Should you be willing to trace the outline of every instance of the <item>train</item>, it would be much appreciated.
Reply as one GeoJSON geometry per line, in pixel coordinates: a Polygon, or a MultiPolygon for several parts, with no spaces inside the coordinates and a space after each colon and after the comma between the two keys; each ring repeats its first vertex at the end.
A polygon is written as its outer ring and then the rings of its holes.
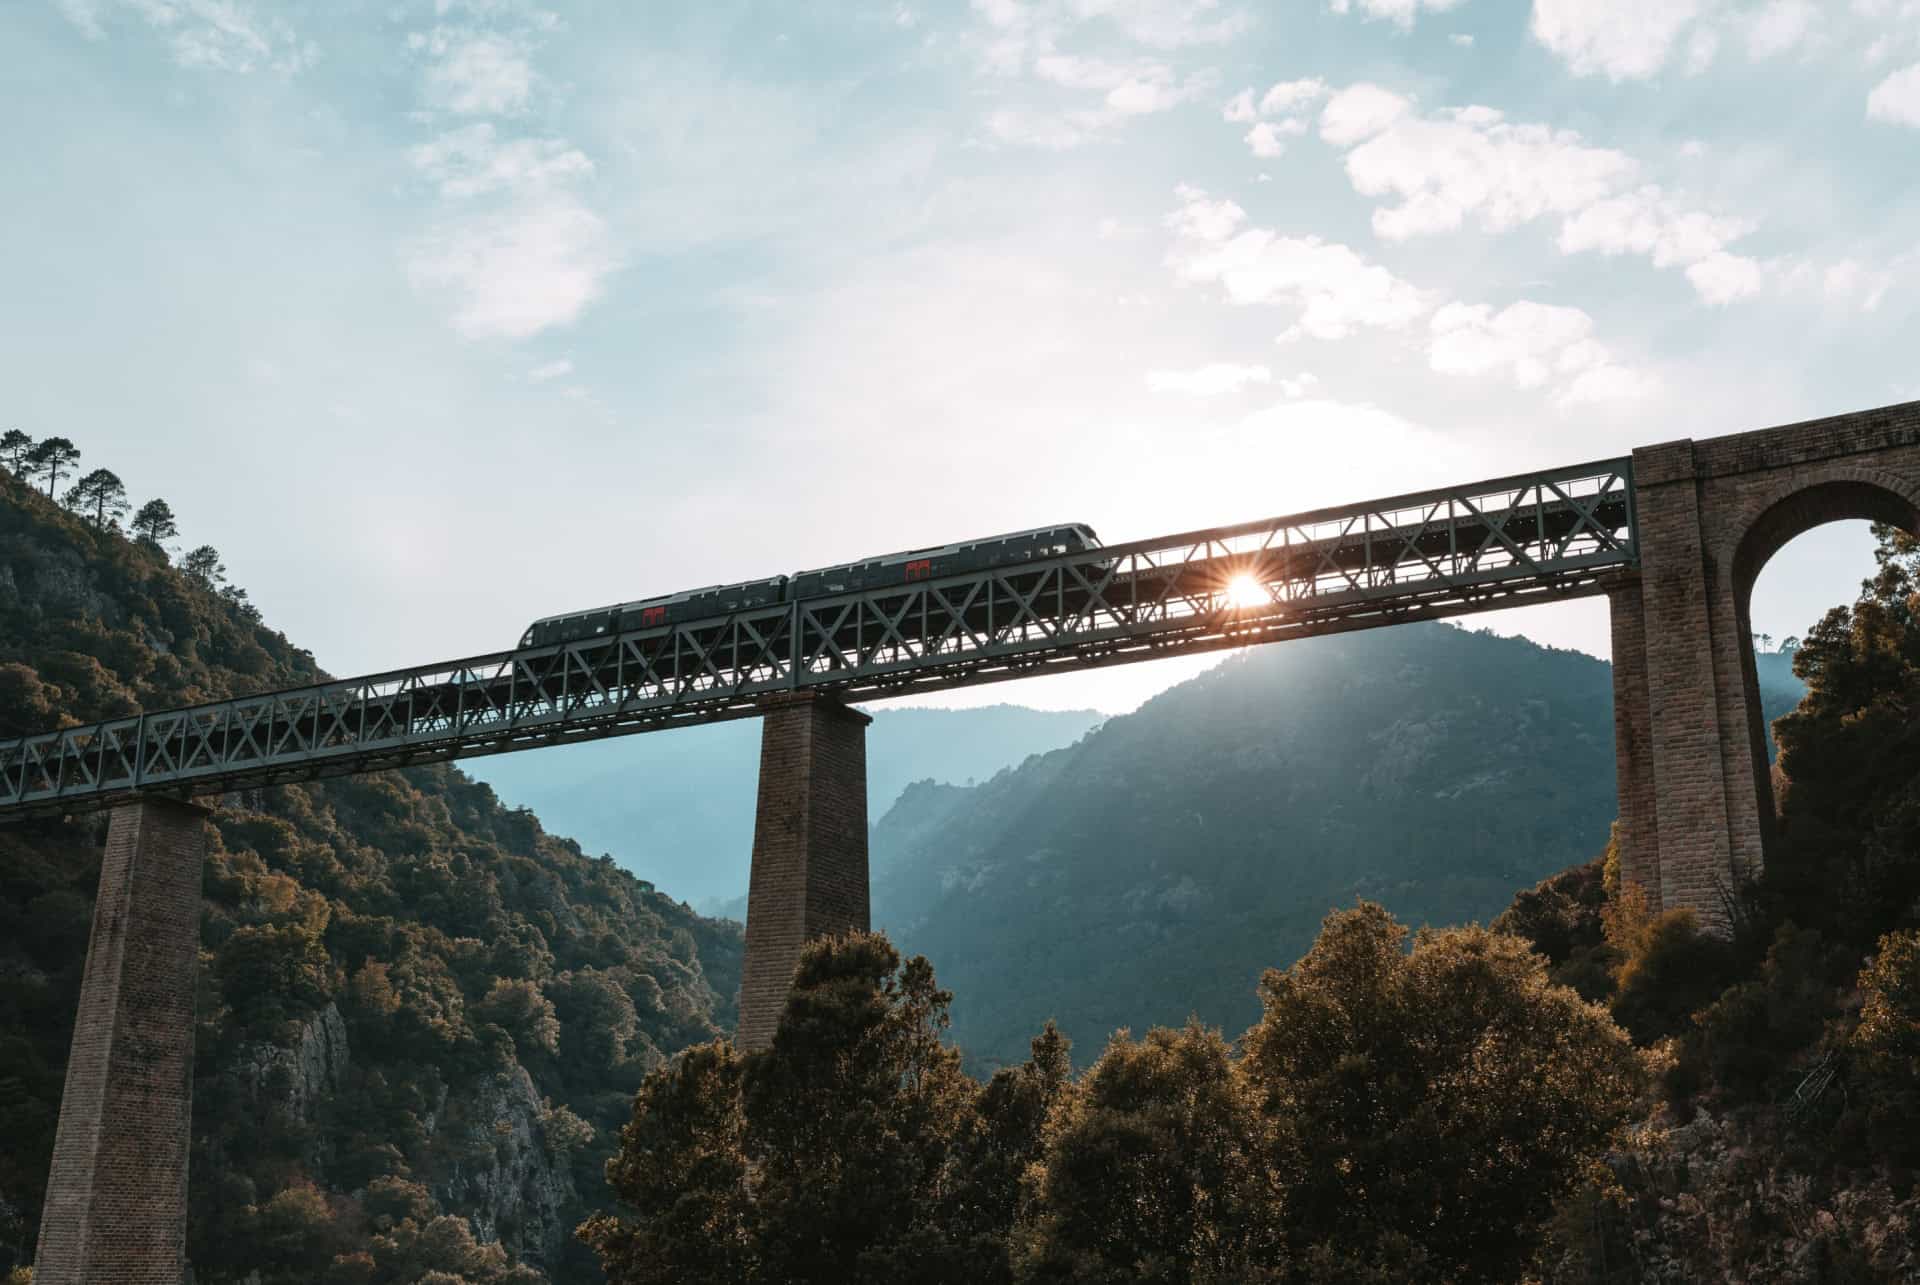
{"type": "Polygon", "coordinates": [[[1092,528],[1080,522],[1014,532],[967,542],[901,552],[769,578],[708,587],[535,620],[524,632],[519,647],[543,646],[755,610],[813,598],[906,584],[1101,548],[1101,542],[1092,528]]]}

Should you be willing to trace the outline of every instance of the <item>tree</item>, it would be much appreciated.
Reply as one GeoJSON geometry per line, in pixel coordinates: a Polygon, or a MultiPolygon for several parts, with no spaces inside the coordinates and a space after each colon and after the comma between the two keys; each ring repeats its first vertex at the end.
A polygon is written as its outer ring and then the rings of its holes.
{"type": "MultiPolygon", "coordinates": [[[[1246,1035],[1244,1067],[1270,1124],[1272,1166],[1286,1177],[1286,1235],[1297,1259],[1347,1259],[1362,1246],[1375,1255],[1401,1246],[1429,1260],[1421,1279],[1514,1280],[1534,1249],[1542,1222],[1624,1120],[1645,1073],[1640,1058],[1604,1010],[1547,981],[1546,963],[1521,940],[1476,927],[1419,933],[1410,954],[1403,949],[1406,932],[1379,905],[1365,904],[1329,915],[1312,949],[1292,969],[1268,971],[1259,983],[1264,1016],[1246,1035]]],[[[1307,1275],[1325,1278],[1323,1264],[1307,1275]]]]}
{"type": "Polygon", "coordinates": [[[1191,1020],[1181,1031],[1158,1027],[1137,1043],[1121,1030],[1048,1125],[1044,1160],[1032,1179],[1036,1206],[1015,1248],[1016,1278],[1024,1282],[1152,1282],[1174,1285],[1280,1280],[1279,1197],[1267,1167],[1258,1102],[1234,1066],[1230,1048],[1218,1031],[1191,1020]]]}
{"type": "Polygon", "coordinates": [[[225,568],[216,549],[209,545],[202,545],[189,552],[182,561],[181,568],[188,576],[204,587],[210,589],[225,583],[225,568]]]}
{"type": "Polygon", "coordinates": [[[531,981],[500,978],[494,981],[489,991],[476,1007],[476,1016],[481,1020],[499,1025],[511,1036],[522,1054],[531,1055],[536,1049],[550,1054],[557,1051],[560,1028],[553,1004],[542,994],[538,985],[531,981]]]}
{"type": "Polygon", "coordinates": [[[28,474],[44,473],[47,478],[47,495],[52,498],[60,480],[80,459],[81,453],[71,440],[57,436],[45,439],[36,444],[26,456],[25,464],[28,474]]]}
{"type": "Polygon", "coordinates": [[[756,1197],[759,1270],[769,1280],[824,1279],[853,1282],[955,1281],[954,1266],[935,1214],[975,1090],[953,1049],[941,1043],[952,993],[938,989],[929,961],[919,955],[904,962],[884,934],[854,933],[809,944],[798,963],[789,1000],[769,1049],[748,1059],[743,1082],[747,1151],[761,1166],[756,1197]]]}
{"type": "Polygon", "coordinates": [[[954,1175],[935,1214],[951,1247],[956,1276],[979,1285],[1008,1285],[1013,1278],[1009,1251],[1016,1225],[1034,1203],[1023,1190],[1023,1177],[1042,1155],[1047,1121],[1072,1089],[1069,1041],[1050,1020],[1031,1042],[1029,1059],[1018,1067],[1000,1069],[978,1092],[967,1128],[957,1148],[954,1175]]]}
{"type": "Polygon", "coordinates": [[[103,468],[94,470],[83,476],[68,492],[63,502],[69,509],[88,514],[95,528],[104,530],[117,525],[119,518],[125,515],[129,507],[123,482],[111,471],[103,468]]]}
{"type": "Polygon", "coordinates": [[[1864,1001],[1850,1044],[1859,1061],[1866,1095],[1869,1132],[1899,1164],[1912,1164],[1920,1155],[1920,1142],[1914,1141],[1912,1126],[1915,1111],[1920,1109],[1920,931],[1883,936],[1873,957],[1857,981],[1864,1001]]]}
{"type": "Polygon", "coordinates": [[[156,548],[163,547],[165,541],[178,537],[178,530],[173,512],[164,499],[155,498],[142,505],[134,515],[130,527],[134,535],[142,542],[156,548]]]}
{"type": "Polygon", "coordinates": [[[7,430],[4,435],[0,435],[0,458],[11,472],[20,477],[35,445],[34,439],[23,431],[16,428],[7,430]]]}
{"type": "Polygon", "coordinates": [[[1793,656],[1794,671],[1808,686],[1802,703],[1774,725],[1785,788],[1779,794],[1780,817],[1762,876],[1759,901],[1769,930],[1790,919],[1864,960],[1884,933],[1897,929],[1920,899],[1920,723],[1912,715],[1920,705],[1920,543],[1893,528],[1876,525],[1878,570],[1850,607],[1835,607],[1801,638],[1793,656]]]}
{"type": "Polygon", "coordinates": [[[596,1252],[612,1285],[697,1285],[745,1280],[752,1278],[751,1213],[741,1091],[743,1061],[725,1040],[688,1049],[674,1064],[650,1073],[635,1098],[631,1121],[621,1130],[619,1150],[606,1166],[607,1180],[615,1195],[637,1215],[629,1220],[599,1213],[581,1225],[576,1235],[596,1252]]]}
{"type": "MultiPolygon", "coordinates": [[[[957,1186],[959,1140],[968,1135],[977,1086],[960,1071],[958,1053],[941,1042],[950,995],[938,988],[925,958],[903,961],[884,935],[856,933],[807,945],[771,1048],[743,1057],[724,1042],[697,1047],[646,1079],[607,1175],[633,1217],[589,1219],[578,1234],[598,1252],[612,1285],[754,1281],[926,1282],[977,1285],[947,1220],[957,1186]]],[[[994,1251],[1005,1270],[1003,1241],[994,1251]]]]}

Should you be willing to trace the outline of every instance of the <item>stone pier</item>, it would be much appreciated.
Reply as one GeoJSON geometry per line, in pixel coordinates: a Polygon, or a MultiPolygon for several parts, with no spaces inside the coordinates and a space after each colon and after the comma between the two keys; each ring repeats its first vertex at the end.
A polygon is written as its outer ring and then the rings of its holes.
{"type": "Polygon", "coordinates": [[[112,812],[35,1262],[35,1285],[179,1285],[184,1275],[194,1040],[195,991],[206,811],[193,804],[149,798],[119,806],[112,812]]]}
{"type": "MultiPolygon", "coordinates": [[[[1823,523],[1852,519],[1880,521],[1920,534],[1920,402],[1698,441],[1685,439],[1637,449],[1632,455],[1641,570],[1610,587],[1623,878],[1640,884],[1654,910],[1689,907],[1709,924],[1724,928],[1731,895],[1762,868],[1775,813],[1751,640],[1750,598],[1766,561],[1795,536],[1823,523]]],[[[1849,600],[1858,586],[1836,577],[1831,600],[1849,600]]]]}
{"type": "Polygon", "coordinates": [[[743,1049],[764,1049],[772,1040],[803,944],[818,936],[870,928],[865,732],[871,718],[830,698],[802,693],[780,699],[765,713],[748,905],[738,1039],[743,1049]]]}

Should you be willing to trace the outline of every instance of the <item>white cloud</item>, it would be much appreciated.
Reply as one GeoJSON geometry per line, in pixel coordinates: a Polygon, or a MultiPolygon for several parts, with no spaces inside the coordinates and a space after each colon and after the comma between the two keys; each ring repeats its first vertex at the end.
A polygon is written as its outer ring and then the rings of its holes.
{"type": "Polygon", "coordinates": [[[1659,390],[1659,381],[1649,374],[1613,364],[1604,364],[1580,371],[1555,398],[1555,403],[1563,409],[1581,405],[1640,400],[1650,397],[1659,390]]]}
{"type": "Polygon", "coordinates": [[[1285,147],[1281,129],[1275,122],[1264,122],[1255,123],[1244,138],[1254,156],[1264,158],[1274,158],[1283,154],[1285,147]]]}
{"type": "Polygon", "coordinates": [[[1869,118],[1920,128],[1920,62],[1884,78],[1869,95],[1867,109],[1869,118]]]}
{"type": "Polygon", "coordinates": [[[1606,347],[1592,338],[1593,319],[1581,309],[1519,301],[1496,313],[1487,305],[1450,304],[1438,310],[1430,322],[1429,366],[1438,373],[1468,377],[1500,374],[1522,389],[1554,385],[1553,401],[1563,407],[1594,402],[1626,400],[1648,395],[1656,385],[1650,377],[1616,363],[1606,347]]]}
{"type": "Polygon", "coordinates": [[[1476,44],[1474,35],[1467,33],[1454,33],[1449,36],[1449,41],[1458,47],[1469,48],[1476,44]]]}
{"type": "Polygon", "coordinates": [[[1317,376],[1307,371],[1302,371],[1294,376],[1281,378],[1276,385],[1287,398],[1297,398],[1303,396],[1320,383],[1317,376]]]}
{"type": "Polygon", "coordinates": [[[264,67],[289,77],[309,68],[318,60],[319,48],[280,17],[262,15],[250,0],[55,0],[62,13],[87,39],[104,39],[109,11],[129,12],[164,34],[175,62],[182,67],[245,74],[264,67]]]}
{"type": "Polygon", "coordinates": [[[426,81],[429,100],[443,109],[462,115],[508,115],[522,112],[528,104],[535,80],[529,54],[521,41],[499,32],[465,32],[438,28],[428,35],[412,37],[409,44],[425,49],[434,60],[427,72],[426,81]]]}
{"type": "Polygon", "coordinates": [[[548,187],[590,175],[594,167],[588,156],[558,138],[500,141],[490,123],[482,122],[443,134],[430,142],[411,148],[410,158],[417,169],[438,185],[441,195],[459,200],[501,190],[520,192],[548,187]]]}
{"type": "Polygon", "coordinates": [[[105,35],[102,19],[104,0],[56,0],[57,6],[65,17],[89,40],[100,40],[105,35]]]}
{"type": "Polygon", "coordinates": [[[1245,32],[1252,25],[1249,13],[1216,0],[1066,0],[1065,4],[1052,7],[1064,10],[1070,22],[1104,19],[1116,26],[1128,39],[1151,47],[1169,49],[1224,43],[1245,32]]]}
{"type": "Polygon", "coordinates": [[[1768,58],[1791,49],[1802,43],[1819,18],[1819,12],[1810,0],[1773,0],[1747,21],[1746,36],[1749,55],[1755,59],[1768,58]]]}
{"type": "Polygon", "coordinates": [[[1321,113],[1320,132],[1323,139],[1336,146],[1350,146],[1383,131],[1396,120],[1408,113],[1412,105],[1410,100],[1376,85],[1362,82],[1336,93],[1321,113]]]}
{"type": "Polygon", "coordinates": [[[1264,365],[1239,365],[1227,363],[1213,363],[1188,371],[1151,371],[1146,377],[1146,386],[1151,391],[1159,393],[1175,393],[1200,397],[1213,397],[1241,391],[1251,384],[1269,384],[1273,378],[1270,368],[1264,365]]]}
{"type": "Polygon", "coordinates": [[[1762,267],[1756,260],[1723,252],[1717,252],[1690,265],[1685,274],[1708,304],[1720,305],[1758,294],[1764,284],[1762,267]]]}
{"type": "Polygon", "coordinates": [[[454,328],[468,338],[525,338],[550,327],[572,322],[599,294],[617,262],[605,222],[579,201],[565,194],[554,194],[507,210],[451,220],[435,228],[414,247],[406,269],[414,288],[450,298],[454,328]]]}
{"type": "Polygon", "coordinates": [[[562,358],[547,362],[535,367],[528,372],[527,378],[535,383],[545,382],[573,373],[574,367],[571,360],[562,358]]]}
{"type": "Polygon", "coordinates": [[[1702,12],[1702,0],[1534,0],[1531,22],[1531,33],[1547,48],[1561,57],[1576,75],[1604,75],[1615,81],[1649,77],[1661,68],[1678,36],[1702,12]]]}
{"type": "Polygon", "coordinates": [[[1311,78],[1277,83],[1270,87],[1262,96],[1259,103],[1259,112],[1264,115],[1284,114],[1306,106],[1326,95],[1327,87],[1324,81],[1318,78],[1311,78]]]}
{"type": "Polygon", "coordinates": [[[1426,117],[1412,114],[1405,101],[1365,84],[1336,96],[1323,117],[1322,134],[1335,143],[1359,141],[1346,156],[1346,169],[1355,189],[1364,195],[1398,197],[1398,204],[1377,209],[1372,220],[1378,234],[1393,239],[1459,228],[1470,214],[1489,231],[1499,231],[1546,215],[1571,213],[1603,197],[1634,167],[1630,158],[1616,151],[1587,147],[1574,132],[1506,122],[1490,108],[1470,107],[1426,117]]]}
{"type": "Polygon", "coordinates": [[[1868,312],[1876,310],[1914,256],[1897,257],[1890,265],[1872,265],[1850,257],[1821,265],[1804,259],[1772,264],[1772,275],[1782,291],[1816,293],[1830,304],[1852,307],[1868,312]]]}
{"type": "Polygon", "coordinates": [[[1298,310],[1297,323],[1280,337],[1287,341],[1303,335],[1321,339],[1340,339],[1362,327],[1403,328],[1431,306],[1423,293],[1345,245],[1310,237],[1283,237],[1269,229],[1245,227],[1245,212],[1232,202],[1214,201],[1195,188],[1179,189],[1182,205],[1167,218],[1176,238],[1167,260],[1182,281],[1220,285],[1230,303],[1288,305],[1298,310]]]}
{"type": "Polygon", "coordinates": [[[1710,302],[1723,303],[1758,290],[1759,264],[1729,252],[1730,245],[1755,230],[1752,220],[1693,209],[1658,186],[1638,182],[1639,164],[1622,151],[1589,145],[1575,132],[1509,121],[1492,108],[1473,106],[1422,114],[1407,99],[1373,84],[1359,84],[1336,93],[1322,112],[1321,133],[1331,143],[1349,148],[1344,165],[1356,192],[1390,201],[1375,208],[1371,221],[1377,234],[1391,241],[1456,230],[1470,222],[1489,232],[1502,232],[1539,219],[1558,219],[1557,247],[1564,253],[1646,254],[1655,266],[1686,268],[1695,288],[1710,302]]]}
{"type": "Polygon", "coordinates": [[[1591,338],[1592,318],[1580,309],[1520,301],[1495,314],[1490,306],[1453,303],[1440,308],[1430,321],[1433,338],[1428,350],[1430,367],[1437,372],[1458,375],[1480,375],[1498,371],[1510,374],[1517,386],[1530,389],[1547,381],[1559,356],[1591,338]]]}
{"type": "Polygon", "coordinates": [[[1369,19],[1386,19],[1403,28],[1410,28],[1420,12],[1445,12],[1458,6],[1463,0],[1328,0],[1328,9],[1337,14],[1345,14],[1356,10],[1369,19]]]}
{"type": "Polygon", "coordinates": [[[1610,256],[1629,252],[1649,255],[1656,268],[1692,264],[1722,252],[1728,244],[1752,232],[1754,225],[1748,220],[1687,210],[1677,205],[1656,186],[1649,185],[1612,197],[1595,201],[1571,213],[1562,224],[1557,243],[1566,254],[1591,251],[1610,256]]]}
{"type": "Polygon", "coordinates": [[[1243,89],[1223,106],[1223,119],[1231,123],[1248,123],[1256,120],[1256,110],[1254,104],[1252,89],[1243,89]]]}
{"type": "Polygon", "coordinates": [[[997,139],[1005,143],[1061,151],[1087,142],[1090,136],[1087,130],[1058,114],[1029,111],[1017,108],[1003,108],[990,113],[986,121],[989,132],[997,139]]]}
{"type": "MultiPolygon", "coordinates": [[[[972,9],[985,25],[986,35],[978,44],[987,69],[1005,78],[1026,75],[1046,85],[1099,96],[1096,100],[1065,108],[1018,103],[1001,106],[987,114],[987,131],[1000,142],[1058,150],[1092,141],[1104,131],[1125,119],[1164,112],[1213,88],[1213,73],[1201,72],[1181,79],[1166,63],[1150,58],[1111,58],[1061,52],[1059,42],[1072,31],[1087,24],[1115,28],[1127,41],[1159,50],[1226,40],[1246,27],[1247,16],[1214,0],[972,0],[972,9]]],[[[1252,108],[1231,101],[1224,108],[1229,118],[1252,108]]]]}

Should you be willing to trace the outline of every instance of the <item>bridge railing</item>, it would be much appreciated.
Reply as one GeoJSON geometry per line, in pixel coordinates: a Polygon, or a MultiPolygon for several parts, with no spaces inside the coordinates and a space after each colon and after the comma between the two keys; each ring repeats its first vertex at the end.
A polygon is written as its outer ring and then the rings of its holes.
{"type": "Polygon", "coordinates": [[[0,742],[0,817],[63,812],[104,805],[143,792],[206,793],[753,715],[774,693],[817,688],[858,700],[993,681],[1059,668],[1109,664],[1476,611],[1533,600],[1598,592],[1605,574],[1637,563],[1630,462],[1616,459],[1096,549],[979,572],[826,597],[569,643],[536,647],[120,719],[0,742]]]}

